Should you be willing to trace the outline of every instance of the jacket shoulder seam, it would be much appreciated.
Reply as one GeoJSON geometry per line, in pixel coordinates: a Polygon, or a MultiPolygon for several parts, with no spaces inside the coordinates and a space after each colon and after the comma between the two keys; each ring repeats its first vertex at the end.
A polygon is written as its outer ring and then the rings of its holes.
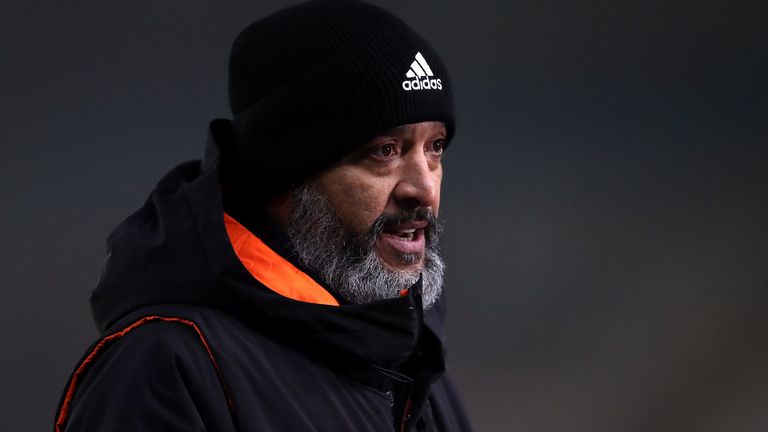
{"type": "Polygon", "coordinates": [[[124,327],[101,338],[91,349],[76,367],[69,380],[58,411],[54,428],[55,432],[62,432],[67,420],[71,403],[78,385],[90,368],[107,348],[122,338],[145,324],[156,322],[174,323],[185,326],[195,332],[199,341],[205,350],[213,366],[226,397],[230,413],[234,415],[234,406],[232,398],[223,378],[219,365],[207,340],[198,325],[192,320],[175,316],[159,315],[147,315],[136,320],[124,327]]]}

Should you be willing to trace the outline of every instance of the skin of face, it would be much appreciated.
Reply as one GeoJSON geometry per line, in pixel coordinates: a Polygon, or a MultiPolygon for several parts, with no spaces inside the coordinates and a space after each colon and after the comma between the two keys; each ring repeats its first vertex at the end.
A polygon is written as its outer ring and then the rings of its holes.
{"type": "MultiPolygon", "coordinates": [[[[446,144],[446,128],[442,122],[430,121],[403,125],[377,136],[348,155],[338,163],[311,179],[328,200],[348,233],[357,236],[370,232],[374,221],[383,214],[398,216],[407,211],[428,208],[436,218],[439,211],[441,183],[443,173],[441,160],[446,144]]],[[[374,249],[382,263],[391,270],[416,270],[422,268],[425,242],[423,228],[424,222],[419,220],[386,228],[376,242],[374,249]],[[421,258],[415,262],[405,262],[401,257],[407,253],[421,253],[421,258]]],[[[285,195],[268,204],[268,211],[278,223],[285,224],[291,213],[290,195],[285,195]]]]}

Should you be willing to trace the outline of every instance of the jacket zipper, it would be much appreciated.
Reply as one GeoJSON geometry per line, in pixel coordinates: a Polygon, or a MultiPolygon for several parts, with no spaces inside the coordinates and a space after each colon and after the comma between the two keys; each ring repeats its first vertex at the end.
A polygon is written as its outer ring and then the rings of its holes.
{"type": "Polygon", "coordinates": [[[400,432],[405,432],[405,429],[407,421],[410,415],[410,411],[413,403],[411,399],[408,399],[407,403],[406,404],[402,418],[400,432]]]}

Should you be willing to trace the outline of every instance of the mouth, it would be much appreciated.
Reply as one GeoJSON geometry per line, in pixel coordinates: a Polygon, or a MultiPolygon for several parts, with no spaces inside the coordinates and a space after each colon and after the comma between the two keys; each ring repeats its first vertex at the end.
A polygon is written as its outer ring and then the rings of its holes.
{"type": "Polygon", "coordinates": [[[418,259],[414,261],[420,261],[426,244],[425,231],[429,224],[423,220],[418,220],[390,226],[384,228],[378,240],[386,261],[390,262],[405,263],[403,262],[413,263],[414,259],[414,255],[418,255],[418,259]],[[396,258],[391,260],[385,258],[396,258]]]}

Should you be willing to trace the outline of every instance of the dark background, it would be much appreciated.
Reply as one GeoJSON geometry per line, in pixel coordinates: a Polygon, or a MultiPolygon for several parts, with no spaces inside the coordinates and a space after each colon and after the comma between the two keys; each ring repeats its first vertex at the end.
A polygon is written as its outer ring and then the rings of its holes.
{"type": "MultiPolygon", "coordinates": [[[[764,1],[611,1],[525,0],[510,2],[479,0],[432,2],[390,1],[380,3],[403,17],[434,43],[452,70],[459,113],[458,134],[447,155],[442,214],[448,225],[443,249],[449,265],[449,363],[479,431],[768,431],[768,228],[768,34],[764,1]]],[[[241,28],[283,4],[275,1],[75,1],[4,2],[0,11],[0,203],[0,227],[2,276],[0,431],[50,430],[61,389],[86,346],[97,336],[86,301],[100,271],[108,231],[143,201],[159,177],[176,163],[201,155],[208,119],[226,116],[226,62],[230,43],[241,28]]]]}

